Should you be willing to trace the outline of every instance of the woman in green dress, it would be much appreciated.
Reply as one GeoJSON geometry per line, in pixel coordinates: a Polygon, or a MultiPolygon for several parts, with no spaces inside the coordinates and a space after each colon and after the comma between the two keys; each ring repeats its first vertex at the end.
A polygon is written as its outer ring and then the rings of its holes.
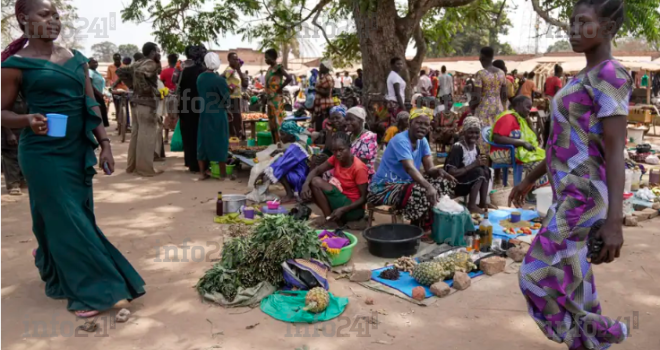
{"type": "Polygon", "coordinates": [[[208,170],[210,161],[218,162],[220,170],[220,180],[226,179],[226,166],[229,144],[229,128],[226,105],[230,98],[229,88],[225,78],[214,72],[222,65],[217,53],[210,52],[205,55],[204,61],[206,68],[205,72],[199,75],[197,82],[197,89],[202,102],[202,108],[199,119],[197,153],[200,170],[200,180],[204,180],[210,177],[208,170]]]}
{"type": "Polygon", "coordinates": [[[97,162],[94,149],[101,143],[99,163],[108,175],[114,171],[114,160],[88,74],[87,58],[77,51],[56,46],[53,41],[58,37],[61,27],[59,15],[53,3],[47,0],[17,0],[16,5],[16,16],[25,36],[11,43],[2,53],[2,126],[14,128],[24,128],[19,149],[20,166],[28,182],[33,231],[39,246],[35,254],[35,260],[48,297],[68,300],[67,308],[80,317],[91,317],[123,300],[131,300],[144,294],[144,281],[125,258],[107,239],[97,226],[94,211],[92,180],[97,162]],[[68,115],[65,137],[47,137],[48,127],[46,115],[50,113],[68,115]],[[20,90],[29,107],[29,114],[18,114],[10,111],[20,90]]]}

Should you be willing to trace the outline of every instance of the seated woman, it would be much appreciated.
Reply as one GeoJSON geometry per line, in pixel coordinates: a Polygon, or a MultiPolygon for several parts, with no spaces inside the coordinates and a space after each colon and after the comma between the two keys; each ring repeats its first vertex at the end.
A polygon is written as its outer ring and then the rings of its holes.
{"type": "Polygon", "coordinates": [[[439,200],[440,196],[453,193],[453,187],[456,180],[442,169],[434,166],[429,144],[425,137],[430,131],[431,121],[433,117],[433,110],[426,108],[420,108],[411,113],[409,130],[397,134],[390,142],[382,157],[380,165],[369,187],[368,202],[374,205],[389,205],[398,210],[402,210],[405,218],[421,226],[430,223],[430,210],[439,200]],[[425,174],[420,173],[419,169],[423,163],[425,174]]]}
{"type": "Polygon", "coordinates": [[[335,223],[340,227],[351,221],[361,220],[365,214],[364,206],[366,202],[368,179],[368,173],[367,166],[357,157],[352,154],[350,148],[350,136],[343,132],[336,132],[330,143],[334,154],[325,162],[311,171],[303,186],[302,195],[302,200],[313,200],[323,212],[323,217],[320,224],[325,225],[326,221],[335,223]],[[333,181],[327,182],[320,175],[330,170],[334,170],[333,181]]]}
{"type": "Polygon", "coordinates": [[[323,129],[325,132],[325,147],[323,152],[329,156],[333,155],[332,154],[332,149],[330,144],[334,134],[339,131],[345,132],[346,128],[345,120],[347,112],[345,106],[341,105],[330,108],[329,116],[325,122],[324,120],[324,125],[323,129]]]}
{"type": "Polygon", "coordinates": [[[459,184],[454,188],[454,196],[464,196],[469,195],[468,204],[468,210],[472,213],[483,213],[483,209],[487,209],[487,201],[488,191],[491,174],[488,165],[488,156],[480,154],[479,148],[477,146],[478,141],[481,136],[481,127],[479,119],[475,117],[467,117],[464,121],[461,140],[455,143],[449,153],[444,166],[445,170],[457,180],[459,184]],[[479,205],[475,202],[478,194],[480,201],[479,205]]]}
{"type": "Polygon", "coordinates": [[[353,107],[348,110],[345,120],[346,130],[350,136],[351,146],[351,153],[358,158],[367,166],[369,177],[370,179],[375,173],[375,164],[378,152],[377,134],[365,129],[367,113],[363,107],[353,107]]]}
{"type": "Polygon", "coordinates": [[[307,137],[305,129],[299,126],[293,121],[284,121],[280,128],[280,142],[292,144],[285,150],[283,155],[275,161],[272,165],[265,169],[263,174],[260,177],[262,181],[266,178],[272,183],[280,183],[285,188],[286,196],[281,200],[282,204],[293,201],[295,197],[295,193],[301,193],[303,185],[309,172],[308,160],[312,153],[311,149],[307,144],[307,137]]]}
{"type": "Polygon", "coordinates": [[[410,118],[410,114],[406,111],[402,111],[397,114],[396,121],[396,125],[391,126],[386,130],[385,135],[383,141],[386,146],[391,140],[391,139],[399,133],[407,130],[409,126],[410,118]]]}
{"type": "MultiPolygon", "coordinates": [[[[493,128],[491,132],[491,141],[497,144],[506,145],[512,145],[516,147],[515,154],[516,161],[524,166],[524,171],[528,173],[540,162],[545,160],[545,150],[539,147],[537,136],[529,126],[527,119],[532,107],[532,100],[528,97],[523,95],[519,95],[512,100],[512,110],[505,111],[496,117],[493,128]]],[[[493,163],[510,164],[511,160],[510,150],[506,148],[491,147],[490,156],[493,163]]],[[[548,177],[544,176],[537,182],[537,186],[542,186],[548,183],[548,177]]]]}

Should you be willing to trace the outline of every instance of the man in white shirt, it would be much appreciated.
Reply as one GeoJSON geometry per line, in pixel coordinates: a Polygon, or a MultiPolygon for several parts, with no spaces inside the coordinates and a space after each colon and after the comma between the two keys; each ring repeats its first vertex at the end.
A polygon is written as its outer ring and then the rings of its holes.
{"type": "Polygon", "coordinates": [[[454,84],[453,79],[451,75],[447,74],[445,66],[442,66],[440,76],[438,77],[439,81],[439,89],[438,96],[441,102],[445,107],[445,111],[450,111],[453,104],[453,96],[454,84]]]}
{"type": "Polygon", "coordinates": [[[395,112],[393,118],[395,117],[398,112],[405,109],[405,95],[406,83],[399,73],[403,68],[404,64],[402,59],[398,57],[395,57],[390,60],[391,70],[387,80],[387,91],[388,91],[386,99],[388,100],[389,110],[395,112]]]}
{"type": "Polygon", "coordinates": [[[335,77],[334,80],[334,90],[339,93],[341,93],[342,87],[342,79],[340,73],[341,72],[337,72],[335,77]]]}
{"type": "Polygon", "coordinates": [[[346,71],[342,82],[343,88],[352,87],[353,81],[351,76],[350,76],[348,71],[346,71]]]}

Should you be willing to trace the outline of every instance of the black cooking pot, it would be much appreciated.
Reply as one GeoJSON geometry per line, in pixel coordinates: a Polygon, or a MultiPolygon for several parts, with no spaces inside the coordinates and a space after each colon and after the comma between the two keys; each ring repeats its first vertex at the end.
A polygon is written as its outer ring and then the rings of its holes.
{"type": "Polygon", "coordinates": [[[647,144],[641,144],[636,146],[636,151],[638,154],[643,153],[648,153],[650,152],[652,148],[650,144],[646,143],[647,144]]]}
{"type": "Polygon", "coordinates": [[[423,233],[423,231],[420,227],[403,224],[386,224],[371,227],[363,232],[363,236],[367,242],[367,245],[370,253],[375,256],[385,258],[398,258],[404,256],[411,256],[417,253],[423,233]]]}

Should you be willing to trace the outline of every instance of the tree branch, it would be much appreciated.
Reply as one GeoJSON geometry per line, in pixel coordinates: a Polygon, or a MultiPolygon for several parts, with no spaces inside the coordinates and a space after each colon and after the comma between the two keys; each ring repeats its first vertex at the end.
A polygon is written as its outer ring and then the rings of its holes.
{"type": "Polygon", "coordinates": [[[340,54],[340,52],[336,47],[329,39],[325,30],[321,25],[317,23],[317,21],[321,13],[320,11],[317,11],[316,14],[312,20],[312,24],[320,29],[327,43],[329,48],[336,54],[340,54]]]}
{"type": "Polygon", "coordinates": [[[420,24],[418,23],[413,32],[413,38],[415,42],[417,49],[416,54],[413,59],[407,62],[409,67],[409,68],[413,69],[414,72],[418,71],[426,55],[428,49],[426,41],[424,37],[423,31],[420,24]],[[412,68],[417,68],[416,70],[412,68]]]}
{"type": "MultiPolygon", "coordinates": [[[[446,8],[463,6],[475,1],[476,0],[408,0],[409,8],[406,17],[398,19],[402,23],[404,28],[414,28],[421,20],[424,15],[431,9],[441,7],[446,8]]],[[[410,33],[405,33],[406,38],[410,36],[410,33]]]]}
{"type": "Polygon", "coordinates": [[[555,26],[562,28],[563,30],[568,31],[569,27],[568,23],[563,22],[551,17],[548,11],[542,9],[539,3],[539,0],[531,0],[532,5],[535,12],[548,23],[555,26]]]}
{"type": "MultiPolygon", "coordinates": [[[[324,7],[333,0],[321,0],[310,12],[307,16],[298,21],[291,24],[282,24],[277,22],[274,16],[270,16],[274,24],[279,27],[286,29],[293,29],[299,26],[313,16],[319,14],[324,7]]],[[[268,7],[264,6],[266,8],[268,7]]]]}

